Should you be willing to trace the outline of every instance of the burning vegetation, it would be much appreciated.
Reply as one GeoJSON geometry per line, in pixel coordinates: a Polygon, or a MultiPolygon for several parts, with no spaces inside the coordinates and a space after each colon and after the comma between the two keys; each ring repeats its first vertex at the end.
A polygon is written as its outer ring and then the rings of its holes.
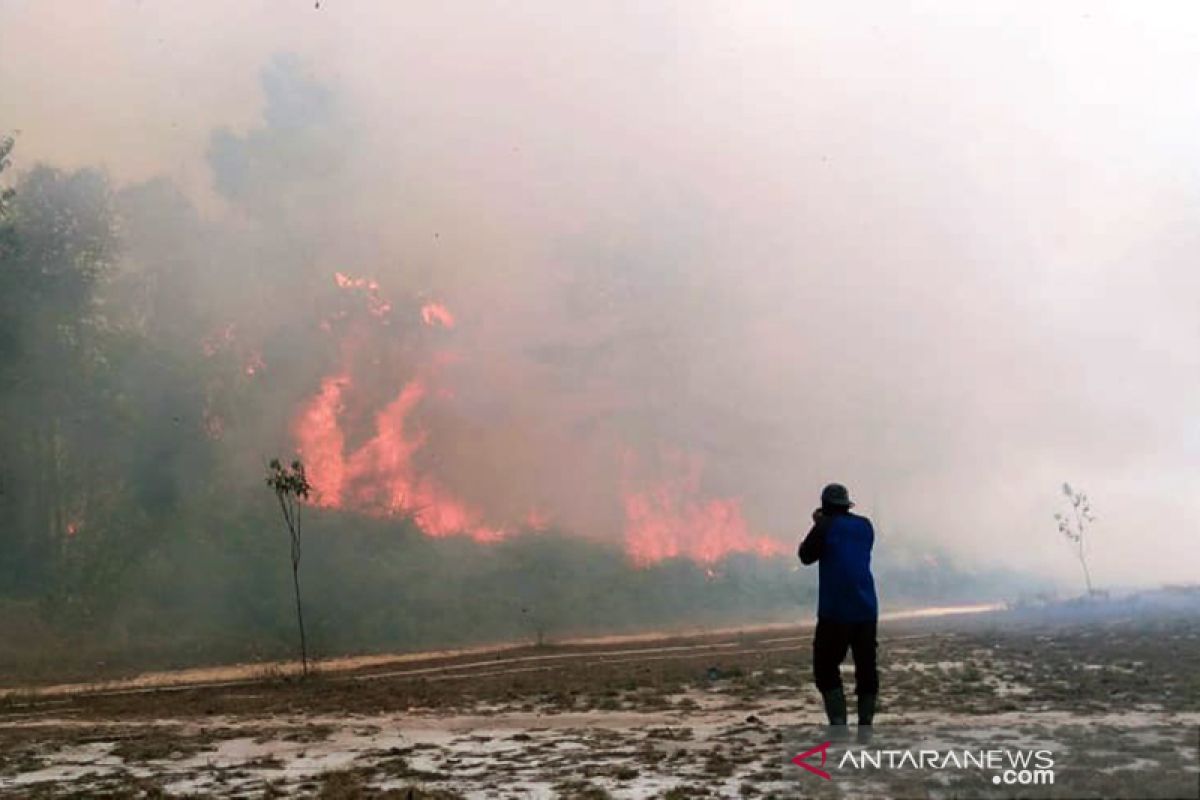
{"type": "MultiPolygon", "coordinates": [[[[527,524],[526,520],[492,520],[439,479],[420,468],[419,459],[436,464],[439,442],[420,426],[420,411],[432,404],[453,406],[456,396],[440,366],[460,357],[438,342],[419,350],[425,360],[382,370],[380,360],[360,358],[353,348],[367,349],[372,336],[393,335],[397,329],[427,337],[407,326],[379,328],[389,323],[393,304],[384,298],[378,281],[336,273],[337,287],[365,294],[367,313],[376,318],[374,327],[366,320],[357,320],[337,346],[343,361],[321,379],[318,391],[301,404],[291,425],[298,453],[309,467],[313,483],[313,502],[320,507],[378,516],[409,517],[426,536],[466,535],[479,542],[496,542],[527,524]],[[376,409],[366,409],[358,396],[363,378],[351,374],[355,368],[368,370],[367,383],[395,387],[395,394],[376,409]],[[353,447],[346,432],[358,426],[367,430],[353,447]],[[348,410],[349,406],[362,409],[356,421],[348,410]]],[[[707,497],[702,488],[703,460],[697,455],[671,451],[658,461],[665,474],[655,477],[640,467],[635,449],[625,445],[620,457],[619,497],[612,498],[624,511],[623,543],[628,557],[639,567],[679,556],[710,565],[733,553],[755,553],[767,558],[789,550],[780,540],[751,532],[738,499],[707,497]]],[[[428,328],[454,329],[455,317],[445,304],[431,301],[419,306],[420,321],[428,328]]],[[[547,519],[556,517],[549,498],[539,498],[534,528],[545,528],[547,519]]],[[[332,334],[341,328],[328,320],[320,328],[332,334]]],[[[417,348],[404,348],[409,357],[417,348]]]]}
{"type": "MultiPolygon", "coordinates": [[[[648,284],[598,257],[571,271],[531,313],[529,305],[489,297],[417,266],[383,269],[376,244],[303,200],[317,185],[325,197],[353,185],[337,166],[345,132],[330,92],[289,59],[277,59],[265,71],[263,124],[242,133],[213,131],[207,163],[227,217],[201,211],[168,179],[117,185],[101,172],[26,165],[16,178],[5,168],[0,238],[0,395],[4,460],[0,467],[0,510],[11,525],[0,573],[0,600],[31,630],[2,641],[43,641],[63,670],[85,658],[153,659],[251,657],[289,653],[299,566],[280,564],[276,520],[258,488],[266,453],[302,463],[306,474],[304,629],[310,654],[631,629],[703,620],[793,617],[812,594],[811,579],[795,576],[789,558],[802,514],[774,517],[746,499],[747,474],[730,466],[730,438],[752,451],[762,436],[742,433],[729,413],[687,400],[686,327],[717,292],[667,268],[648,284]]],[[[897,559],[893,569],[916,598],[934,584],[944,599],[980,586],[960,573],[897,559]]],[[[0,648],[0,664],[26,664],[29,648],[0,648]]],[[[17,151],[8,139],[0,163],[17,151]]]]}
{"type": "Polygon", "coordinates": [[[68,3],[0,2],[0,661],[0,796],[607,797],[882,797],[1192,795],[1200,772],[1200,595],[1195,548],[1200,450],[1193,153],[1200,13],[1144,13],[1143,4],[911,4],[667,3],[68,3]],[[1054,770],[927,770],[928,744],[968,753],[1053,751],[1054,770]],[[874,763],[903,749],[918,765],[874,763]]]}

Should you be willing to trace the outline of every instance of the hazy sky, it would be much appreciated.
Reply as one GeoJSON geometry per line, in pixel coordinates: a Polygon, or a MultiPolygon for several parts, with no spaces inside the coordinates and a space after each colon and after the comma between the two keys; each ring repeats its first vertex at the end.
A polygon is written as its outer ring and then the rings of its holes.
{"type": "Polygon", "coordinates": [[[529,441],[529,453],[510,465],[525,495],[543,485],[581,516],[587,501],[552,456],[561,430],[577,430],[590,401],[613,411],[607,425],[638,447],[650,441],[704,455],[708,490],[742,498],[754,528],[779,537],[799,533],[823,481],[843,480],[880,522],[882,543],[934,541],[976,561],[1076,577],[1077,566],[1053,523],[1064,479],[1088,490],[1100,519],[1093,534],[1093,573],[1099,583],[1200,579],[1200,16],[1189,3],[417,3],[313,1],[75,2],[0,0],[0,128],[19,131],[17,168],[43,160],[63,166],[103,165],[118,182],[171,177],[215,220],[235,214],[216,189],[208,155],[215,128],[240,135],[264,126],[263,70],[281,53],[293,54],[332,95],[343,149],[329,197],[316,196],[328,267],[437,290],[465,321],[462,344],[478,366],[459,375],[460,393],[493,401],[504,421],[497,454],[529,441]],[[545,371],[563,347],[570,366],[545,371]]]}

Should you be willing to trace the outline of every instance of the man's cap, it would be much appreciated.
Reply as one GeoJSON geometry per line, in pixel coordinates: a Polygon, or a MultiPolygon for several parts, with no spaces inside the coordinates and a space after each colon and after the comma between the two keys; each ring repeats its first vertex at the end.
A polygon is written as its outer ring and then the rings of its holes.
{"type": "Polygon", "coordinates": [[[830,483],[823,488],[821,495],[821,504],[827,506],[837,506],[849,508],[854,505],[850,499],[849,493],[847,489],[844,485],[837,483],[830,483]]]}

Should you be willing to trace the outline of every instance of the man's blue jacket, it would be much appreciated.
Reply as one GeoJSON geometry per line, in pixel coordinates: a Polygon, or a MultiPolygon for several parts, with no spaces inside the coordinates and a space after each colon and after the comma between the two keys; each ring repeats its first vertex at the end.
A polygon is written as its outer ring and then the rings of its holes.
{"type": "Polygon", "coordinates": [[[818,618],[836,622],[851,623],[872,621],[878,618],[878,603],[870,565],[874,536],[873,527],[869,519],[841,509],[825,509],[801,544],[799,550],[800,560],[806,565],[819,561],[819,581],[818,618]]]}

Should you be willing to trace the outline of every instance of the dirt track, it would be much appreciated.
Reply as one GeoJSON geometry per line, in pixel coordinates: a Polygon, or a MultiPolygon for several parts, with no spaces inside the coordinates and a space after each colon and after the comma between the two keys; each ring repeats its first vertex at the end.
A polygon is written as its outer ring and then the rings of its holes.
{"type": "MultiPolygon", "coordinates": [[[[811,626],[771,624],[711,629],[696,633],[662,632],[570,639],[557,643],[551,648],[538,648],[535,655],[518,655],[528,649],[527,645],[509,643],[448,650],[341,657],[321,660],[313,669],[331,677],[343,673],[370,672],[355,679],[369,679],[455,672],[478,666],[494,667],[498,660],[506,664],[629,655],[650,656],[656,653],[704,652],[724,640],[731,647],[743,636],[779,631],[794,634],[811,626]],[[394,671],[375,672],[381,668],[411,665],[394,671]],[[606,652],[597,648],[626,648],[606,652]]],[[[142,673],[130,677],[87,683],[34,684],[0,689],[0,699],[11,698],[15,700],[85,694],[94,695],[117,695],[179,690],[185,688],[223,688],[260,682],[266,679],[298,676],[302,669],[297,661],[216,666],[142,673]]],[[[933,607],[898,611],[883,615],[882,622],[919,620],[992,613],[1002,610],[1001,604],[990,604],[933,607]]]]}

